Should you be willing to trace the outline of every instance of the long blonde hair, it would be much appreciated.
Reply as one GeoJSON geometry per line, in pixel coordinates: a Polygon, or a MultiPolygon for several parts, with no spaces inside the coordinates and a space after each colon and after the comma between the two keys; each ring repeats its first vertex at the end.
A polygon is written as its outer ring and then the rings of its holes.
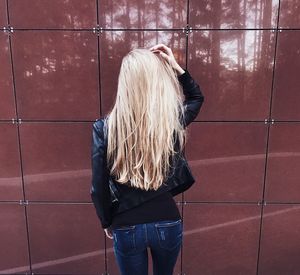
{"type": "Polygon", "coordinates": [[[186,130],[180,121],[184,116],[184,112],[182,88],[177,78],[176,72],[167,61],[148,50],[143,48],[137,48],[130,51],[127,55],[123,57],[118,78],[118,84],[116,100],[114,105],[108,116],[107,126],[108,134],[107,161],[109,168],[111,174],[117,182],[145,190],[157,190],[163,183],[170,170],[173,158],[177,151],[174,148],[175,143],[179,142],[179,151],[183,150],[186,143],[186,130]]]}

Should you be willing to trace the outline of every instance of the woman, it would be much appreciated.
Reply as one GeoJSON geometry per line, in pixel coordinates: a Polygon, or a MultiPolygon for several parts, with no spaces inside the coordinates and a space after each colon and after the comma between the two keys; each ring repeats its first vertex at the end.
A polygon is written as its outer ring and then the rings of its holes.
{"type": "Polygon", "coordinates": [[[107,237],[113,239],[114,253],[122,275],[143,275],[148,274],[148,256],[147,247],[150,248],[153,264],[153,271],[155,275],[168,275],[172,274],[182,243],[182,219],[175,202],[173,196],[189,188],[194,180],[187,165],[180,165],[177,157],[182,152],[186,143],[186,126],[192,122],[200,111],[204,98],[199,86],[191,76],[187,70],[182,69],[176,61],[171,49],[163,44],[159,44],[149,49],[138,48],[131,51],[123,58],[119,75],[117,95],[115,105],[105,119],[99,119],[93,124],[92,175],[91,196],[98,215],[107,237]],[[114,208],[108,182],[110,177],[113,181],[119,193],[119,205],[114,208]],[[180,180],[170,177],[172,169],[180,169],[180,180]],[[180,181],[185,181],[186,186],[180,186],[180,181]]]}

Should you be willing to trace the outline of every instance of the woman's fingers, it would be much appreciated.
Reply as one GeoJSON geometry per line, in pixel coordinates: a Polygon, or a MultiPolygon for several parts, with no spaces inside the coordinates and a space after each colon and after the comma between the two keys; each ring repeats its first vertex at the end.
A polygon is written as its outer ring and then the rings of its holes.
{"type": "Polygon", "coordinates": [[[158,50],[152,50],[153,53],[160,53],[162,51],[158,50]]]}
{"type": "Polygon", "coordinates": [[[169,57],[170,58],[167,54],[160,50],[153,50],[153,53],[158,54],[164,59],[167,61],[169,61],[169,57]]]}
{"type": "Polygon", "coordinates": [[[107,229],[104,229],[105,233],[108,238],[113,239],[113,237],[111,233],[112,232],[107,229]]]}
{"type": "Polygon", "coordinates": [[[171,56],[172,54],[172,50],[170,48],[163,44],[158,44],[150,48],[150,50],[154,50],[159,49],[164,51],[169,55],[171,56]]]}
{"type": "Polygon", "coordinates": [[[157,44],[153,46],[148,50],[151,50],[156,49],[163,46],[163,44],[157,44]]]}
{"type": "Polygon", "coordinates": [[[163,52],[161,51],[160,50],[160,55],[167,61],[169,61],[169,56],[163,52]]]}
{"type": "Polygon", "coordinates": [[[108,233],[106,233],[106,236],[111,239],[113,239],[113,236],[108,233]]]}
{"type": "Polygon", "coordinates": [[[168,47],[164,45],[162,45],[162,48],[165,49],[165,50],[169,56],[172,56],[172,50],[168,47]]]}
{"type": "Polygon", "coordinates": [[[151,51],[156,54],[158,54],[165,60],[174,68],[177,66],[177,63],[175,59],[171,49],[165,45],[163,44],[158,44],[150,48],[150,52],[151,51]]]}

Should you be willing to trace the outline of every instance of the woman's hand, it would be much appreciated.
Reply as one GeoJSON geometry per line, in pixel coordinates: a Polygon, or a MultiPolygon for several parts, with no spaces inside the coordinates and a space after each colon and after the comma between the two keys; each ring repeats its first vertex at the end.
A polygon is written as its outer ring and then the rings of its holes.
{"type": "Polygon", "coordinates": [[[105,231],[105,233],[108,238],[113,239],[112,231],[108,228],[107,228],[103,230],[105,231]]]}
{"type": "Polygon", "coordinates": [[[170,48],[163,44],[158,44],[148,49],[154,53],[158,54],[162,57],[176,70],[178,75],[180,75],[184,73],[184,71],[176,61],[171,49],[170,48]]]}

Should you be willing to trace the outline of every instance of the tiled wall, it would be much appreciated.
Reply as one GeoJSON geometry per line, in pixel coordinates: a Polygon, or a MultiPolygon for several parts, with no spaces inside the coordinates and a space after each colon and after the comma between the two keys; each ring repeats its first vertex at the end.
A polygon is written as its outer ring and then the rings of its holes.
{"type": "MultiPolygon", "coordinates": [[[[186,152],[197,181],[191,189],[175,198],[184,220],[184,241],[174,274],[196,275],[201,274],[244,275],[257,274],[274,275],[299,274],[300,228],[300,92],[300,0],[177,0],[118,1],[106,0],[0,0],[0,200],[0,274],[106,274],[119,274],[112,248],[112,240],[105,237],[90,199],[89,191],[91,178],[90,161],[91,126],[95,119],[105,114],[112,106],[116,94],[117,78],[122,57],[134,47],[150,47],[157,43],[164,43],[171,47],[180,65],[187,68],[202,88],[206,99],[197,118],[189,128],[189,139],[186,152]]],[[[152,263],[149,255],[149,270],[152,263]]]]}

